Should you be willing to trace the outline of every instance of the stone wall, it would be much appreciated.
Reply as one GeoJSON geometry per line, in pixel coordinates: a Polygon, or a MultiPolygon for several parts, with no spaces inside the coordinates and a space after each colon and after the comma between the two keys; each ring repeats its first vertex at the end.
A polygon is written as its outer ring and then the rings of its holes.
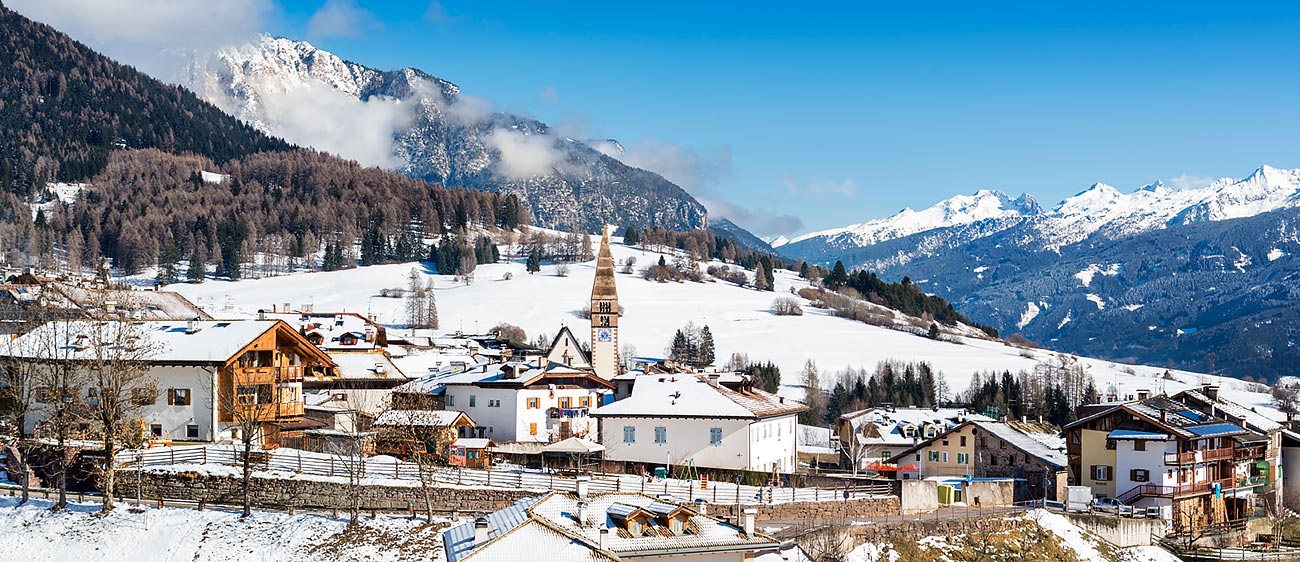
{"type": "MultiPolygon", "coordinates": [[[[242,481],[239,477],[188,472],[139,473],[143,498],[150,500],[181,500],[233,505],[242,504],[242,481]]],[[[346,483],[298,478],[290,479],[274,479],[252,478],[251,493],[253,505],[272,508],[321,509],[347,508],[347,499],[355,492],[346,483]]],[[[458,512],[463,513],[492,511],[506,507],[519,499],[538,494],[522,490],[463,487],[436,487],[431,490],[434,510],[443,513],[458,512]]],[[[403,511],[410,505],[419,513],[425,506],[420,486],[385,486],[368,484],[356,490],[360,497],[362,510],[403,511]]],[[[136,496],[137,473],[133,471],[118,471],[119,497],[132,498],[136,496]]]]}
{"type": "MultiPolygon", "coordinates": [[[[741,505],[740,508],[757,508],[757,521],[818,521],[888,517],[896,517],[900,515],[900,501],[898,497],[879,497],[844,501],[810,502],[795,502],[768,504],[741,505]]],[[[733,520],[737,515],[736,505],[708,505],[708,515],[733,520]]]]}
{"type": "Polygon", "coordinates": [[[1024,527],[1024,520],[1017,517],[986,517],[970,519],[913,520],[884,525],[852,525],[850,531],[853,537],[853,544],[858,545],[866,543],[888,543],[901,538],[913,540],[929,536],[955,536],[973,533],[994,533],[1024,527]]]}

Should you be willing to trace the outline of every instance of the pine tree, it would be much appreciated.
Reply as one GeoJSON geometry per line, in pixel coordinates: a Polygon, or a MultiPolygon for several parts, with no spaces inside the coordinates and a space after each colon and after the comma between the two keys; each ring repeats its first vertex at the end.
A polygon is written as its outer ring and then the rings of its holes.
{"type": "Polygon", "coordinates": [[[203,243],[196,243],[190,256],[186,276],[187,281],[192,282],[201,282],[205,279],[206,271],[204,248],[203,243]]]}
{"type": "Polygon", "coordinates": [[[688,363],[690,359],[690,345],[687,337],[683,330],[678,329],[675,334],[669,349],[669,358],[675,362],[684,363],[688,363]]]}
{"type": "Polygon", "coordinates": [[[928,338],[934,340],[938,340],[940,336],[940,332],[937,324],[932,322],[930,325],[927,335],[928,338]]]}
{"type": "Polygon", "coordinates": [[[848,280],[848,274],[842,261],[837,260],[831,273],[822,281],[827,289],[834,290],[844,285],[848,280]]]}
{"type": "Polygon", "coordinates": [[[526,271],[531,275],[540,271],[540,252],[535,249],[530,251],[526,264],[526,271]]]}
{"type": "Polygon", "coordinates": [[[595,256],[592,249],[592,239],[589,233],[584,232],[581,239],[581,248],[579,260],[583,262],[594,260],[595,256]]]}
{"type": "Polygon", "coordinates": [[[631,226],[627,226],[623,234],[623,243],[628,246],[635,246],[640,244],[640,234],[637,229],[631,226]]]}
{"type": "Polygon", "coordinates": [[[799,414],[799,423],[807,425],[820,425],[825,414],[826,402],[825,394],[820,389],[820,374],[814,362],[810,359],[806,361],[802,374],[802,381],[805,391],[804,403],[809,409],[799,414]]]}
{"type": "Polygon", "coordinates": [[[699,355],[698,362],[700,366],[705,366],[712,365],[716,360],[714,342],[709,326],[704,325],[700,333],[699,355]]]}

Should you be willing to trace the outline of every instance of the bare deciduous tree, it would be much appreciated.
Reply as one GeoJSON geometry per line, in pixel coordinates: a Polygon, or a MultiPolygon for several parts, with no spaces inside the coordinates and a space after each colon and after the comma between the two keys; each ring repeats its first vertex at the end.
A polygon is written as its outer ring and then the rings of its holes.
{"type": "Polygon", "coordinates": [[[225,375],[219,374],[212,380],[214,386],[209,395],[213,397],[224,431],[233,431],[241,471],[242,517],[250,517],[252,508],[251,487],[253,467],[255,463],[254,444],[262,437],[265,423],[275,418],[278,407],[270,385],[256,384],[251,375],[242,373],[237,369],[225,375]]]}
{"type": "MultiPolygon", "coordinates": [[[[91,321],[79,323],[88,335],[89,353],[85,362],[87,367],[86,384],[94,393],[91,412],[99,426],[105,454],[105,463],[102,469],[103,500],[102,512],[113,510],[116,489],[115,470],[115,456],[119,445],[131,437],[132,422],[144,407],[154,403],[159,395],[156,381],[150,377],[151,359],[161,350],[146,334],[140,324],[127,321],[91,321]]],[[[136,424],[136,437],[139,437],[140,424],[136,424]]]]}

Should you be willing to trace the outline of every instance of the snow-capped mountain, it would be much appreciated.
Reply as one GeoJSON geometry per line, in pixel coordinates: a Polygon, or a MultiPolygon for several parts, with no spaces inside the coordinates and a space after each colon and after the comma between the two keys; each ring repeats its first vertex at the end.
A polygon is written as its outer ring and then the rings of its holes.
{"type": "Polygon", "coordinates": [[[787,244],[796,244],[807,240],[824,239],[826,243],[841,247],[866,246],[938,228],[968,224],[983,220],[1002,219],[1035,215],[1041,212],[1035,200],[1027,193],[1014,200],[1002,192],[991,190],[980,190],[971,195],[958,195],[918,212],[907,207],[891,217],[835,229],[805,234],[790,240],[787,244]]]}
{"type": "Polygon", "coordinates": [[[1176,190],[1158,182],[1127,193],[1099,182],[1044,212],[989,205],[986,214],[943,212],[958,206],[952,199],[918,213],[907,211],[886,219],[804,237],[781,247],[781,253],[829,265],[840,259],[850,268],[866,268],[893,279],[909,276],[928,292],[945,297],[974,320],[1070,351],[1112,358],[1156,362],[1171,360],[1185,368],[1206,368],[1206,351],[1218,355],[1217,366],[1256,376],[1281,374],[1287,364],[1300,364],[1300,311],[1294,305],[1300,293],[1300,171],[1263,166],[1244,179],[1225,178],[1203,188],[1176,190]],[[909,224],[914,231],[896,238],[888,235],[906,231],[881,225],[909,224]],[[914,221],[918,214],[941,218],[930,222],[914,221]],[[947,216],[961,217],[945,224],[947,216]]]}
{"type": "Polygon", "coordinates": [[[263,36],[257,42],[194,57],[179,81],[222,109],[266,132],[369,164],[392,168],[411,176],[442,183],[517,194],[532,212],[535,225],[566,229],[572,227],[591,228],[607,222],[639,226],[654,225],[677,229],[701,228],[707,224],[706,209],[681,188],[653,172],[631,167],[591,147],[592,142],[559,136],[544,122],[493,110],[488,103],[463,94],[456,85],[413,68],[383,71],[350,62],[301,41],[263,36]]]}

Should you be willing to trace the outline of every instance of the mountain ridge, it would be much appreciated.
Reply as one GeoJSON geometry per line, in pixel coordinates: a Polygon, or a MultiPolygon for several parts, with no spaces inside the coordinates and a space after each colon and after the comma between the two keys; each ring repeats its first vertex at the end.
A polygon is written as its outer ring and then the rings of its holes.
{"type": "Polygon", "coordinates": [[[204,98],[261,130],[280,133],[301,143],[312,136],[329,138],[330,131],[303,131],[310,119],[345,119],[349,110],[367,111],[382,127],[369,133],[370,145],[383,145],[391,151],[356,147],[347,136],[318,147],[371,164],[389,165],[405,175],[449,185],[515,194],[533,211],[533,223],[551,228],[591,230],[607,223],[689,230],[708,226],[708,211],[685,190],[655,173],[630,166],[593,148],[589,142],[561,136],[548,125],[537,120],[491,109],[484,101],[464,95],[457,85],[417,69],[380,70],[351,62],[302,41],[263,35],[257,43],[225,48],[209,55],[195,54],[181,79],[204,98]],[[295,105],[315,105],[325,109],[324,115],[298,116],[295,105]]]}

